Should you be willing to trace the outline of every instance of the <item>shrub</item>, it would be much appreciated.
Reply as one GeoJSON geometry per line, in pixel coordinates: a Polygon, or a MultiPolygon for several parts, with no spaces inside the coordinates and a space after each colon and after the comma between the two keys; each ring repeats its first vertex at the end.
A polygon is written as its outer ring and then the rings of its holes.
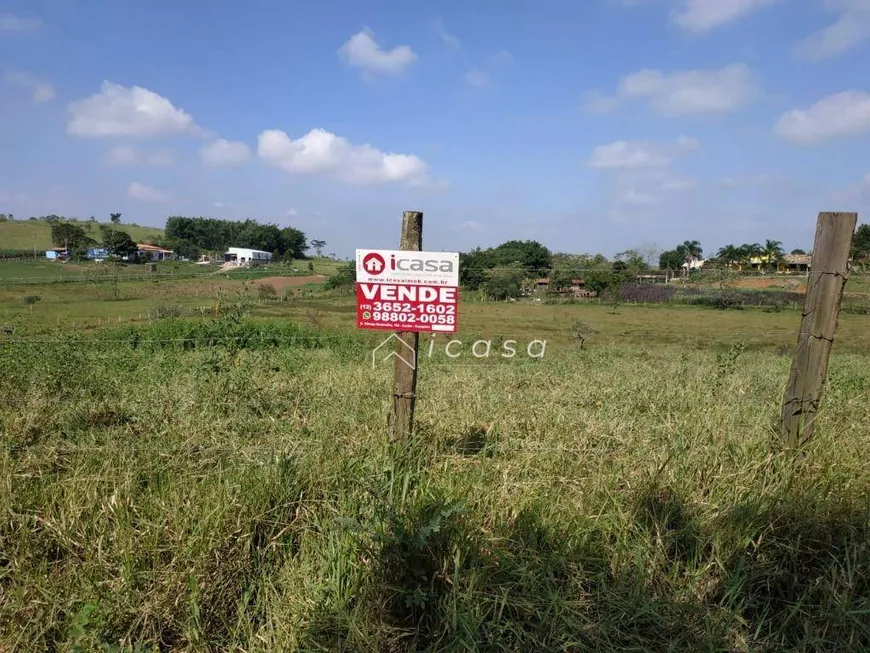
{"type": "Polygon", "coordinates": [[[622,283],[619,288],[620,299],[627,302],[648,303],[668,303],[678,291],[674,288],[669,286],[658,284],[636,283],[622,283]]]}
{"type": "Polygon", "coordinates": [[[159,304],[152,309],[149,314],[152,319],[160,319],[180,317],[183,313],[183,309],[180,305],[164,304],[159,304]]]}
{"type": "Polygon", "coordinates": [[[329,278],[325,284],[327,289],[337,289],[350,287],[354,285],[356,281],[356,267],[355,262],[350,262],[338,269],[338,271],[329,278]]]}
{"type": "Polygon", "coordinates": [[[272,284],[264,284],[266,283],[258,285],[258,296],[263,299],[272,299],[277,298],[277,292],[275,288],[272,284]]]}

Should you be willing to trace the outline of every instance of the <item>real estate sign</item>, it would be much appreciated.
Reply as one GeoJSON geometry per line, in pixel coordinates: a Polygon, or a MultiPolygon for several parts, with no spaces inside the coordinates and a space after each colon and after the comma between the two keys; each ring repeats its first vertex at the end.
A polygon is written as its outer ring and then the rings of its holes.
{"type": "Polygon", "coordinates": [[[459,278],[459,253],[357,249],[356,256],[357,327],[362,329],[423,332],[455,332],[457,327],[457,313],[459,278]]]}

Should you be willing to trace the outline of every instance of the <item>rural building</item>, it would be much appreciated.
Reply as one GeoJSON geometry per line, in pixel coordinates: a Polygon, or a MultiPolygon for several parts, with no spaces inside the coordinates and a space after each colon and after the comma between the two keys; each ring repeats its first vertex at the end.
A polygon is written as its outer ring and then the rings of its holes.
{"type": "Polygon", "coordinates": [[[810,269],[812,260],[812,256],[807,254],[788,254],[784,256],[780,266],[781,271],[796,273],[808,273],[810,269]]]}
{"type": "Polygon", "coordinates": [[[68,250],[64,247],[56,247],[45,251],[45,257],[50,260],[56,260],[68,258],[69,254],[68,250]]]}
{"type": "MultiPolygon", "coordinates": [[[[585,287],[585,280],[581,278],[572,279],[570,288],[564,288],[557,291],[561,294],[566,294],[571,293],[575,298],[595,297],[595,292],[590,290],[585,287]]],[[[534,291],[539,292],[548,292],[550,283],[549,278],[541,278],[534,281],[534,291]]]]}
{"type": "MultiPolygon", "coordinates": [[[[790,273],[807,274],[811,267],[812,259],[812,255],[806,254],[785,254],[776,264],[776,272],[781,273],[790,273]]],[[[767,269],[769,265],[767,256],[761,256],[750,259],[750,269],[762,271],[767,269]]]]}
{"type": "Polygon", "coordinates": [[[685,262],[681,267],[682,269],[691,271],[695,270],[699,270],[703,268],[707,261],[706,259],[701,259],[691,258],[690,261],[685,262]]]}
{"type": "Polygon", "coordinates": [[[648,274],[636,275],[635,280],[636,283],[656,284],[667,284],[670,277],[667,273],[663,274],[648,274]]]}
{"type": "Polygon", "coordinates": [[[154,261],[159,261],[170,260],[174,258],[173,251],[158,246],[146,244],[137,244],[137,253],[139,258],[154,261]]]}
{"type": "Polygon", "coordinates": [[[230,247],[224,255],[224,262],[232,262],[239,266],[245,266],[254,263],[267,263],[271,261],[272,255],[270,252],[246,248],[230,247]]]}
{"type": "Polygon", "coordinates": [[[93,247],[88,249],[86,255],[87,259],[91,260],[100,261],[105,259],[109,257],[109,253],[107,249],[99,247],[93,247]]]}

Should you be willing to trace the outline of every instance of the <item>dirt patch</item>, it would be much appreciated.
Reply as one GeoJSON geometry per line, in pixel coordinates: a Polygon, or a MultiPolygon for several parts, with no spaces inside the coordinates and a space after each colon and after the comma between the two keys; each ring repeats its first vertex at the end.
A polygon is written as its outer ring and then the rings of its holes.
{"type": "Polygon", "coordinates": [[[732,283],[732,287],[747,289],[762,289],[777,288],[792,292],[806,292],[806,282],[795,279],[783,279],[758,277],[759,278],[745,278],[732,283]]]}
{"type": "Polygon", "coordinates": [[[311,284],[323,283],[328,277],[321,275],[310,275],[306,276],[279,276],[263,278],[254,282],[255,285],[272,285],[278,293],[287,288],[296,287],[311,284]]]}

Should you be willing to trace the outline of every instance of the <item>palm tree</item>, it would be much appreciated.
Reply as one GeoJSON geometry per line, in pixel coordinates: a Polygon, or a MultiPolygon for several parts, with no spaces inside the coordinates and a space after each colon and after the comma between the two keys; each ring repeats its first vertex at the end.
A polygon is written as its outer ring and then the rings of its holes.
{"type": "Polygon", "coordinates": [[[739,264],[741,257],[740,248],[729,244],[719,249],[716,255],[719,262],[730,268],[733,264],[739,264]]]}
{"type": "Polygon", "coordinates": [[[763,249],[761,245],[757,243],[752,244],[743,244],[738,248],[741,262],[751,266],[752,259],[762,255],[763,249]]]}
{"type": "Polygon", "coordinates": [[[676,251],[682,255],[686,265],[686,274],[687,276],[692,263],[700,259],[703,252],[700,242],[696,240],[688,241],[688,240],[677,246],[676,251]]]}
{"type": "Polygon", "coordinates": [[[767,264],[768,268],[775,269],[784,256],[784,252],[781,241],[767,239],[765,243],[762,254],[767,264]]]}

